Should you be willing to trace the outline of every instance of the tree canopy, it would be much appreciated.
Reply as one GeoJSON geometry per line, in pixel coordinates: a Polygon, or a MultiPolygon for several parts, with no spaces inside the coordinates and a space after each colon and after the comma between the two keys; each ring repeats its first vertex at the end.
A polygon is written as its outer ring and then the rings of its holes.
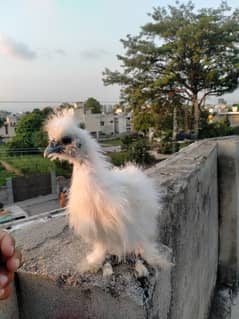
{"type": "Polygon", "coordinates": [[[4,124],[6,119],[2,117],[0,117],[0,129],[4,124]]]}
{"type": "Polygon", "coordinates": [[[91,110],[92,113],[101,113],[102,109],[102,107],[99,101],[92,97],[91,97],[87,99],[85,103],[85,108],[91,110]]]}
{"type": "Polygon", "coordinates": [[[8,147],[11,153],[14,154],[16,150],[16,154],[25,153],[27,148],[27,153],[35,152],[35,149],[39,147],[45,147],[47,144],[47,136],[45,132],[43,132],[43,124],[47,116],[52,112],[52,108],[46,108],[42,110],[35,109],[31,112],[26,113],[21,119],[17,125],[16,130],[16,134],[8,144],[8,147]]]}
{"type": "Polygon", "coordinates": [[[126,101],[136,109],[145,104],[157,103],[160,109],[163,105],[165,100],[174,103],[176,98],[178,104],[190,103],[194,111],[194,131],[198,135],[200,115],[206,97],[210,95],[220,96],[227,92],[232,92],[238,87],[239,69],[239,9],[232,11],[224,1],[218,8],[204,8],[196,11],[193,3],[189,1],[186,5],[178,3],[174,6],[162,7],[155,8],[150,16],[152,21],[142,27],[141,32],[135,36],[127,35],[126,39],[121,40],[125,50],[125,55],[117,55],[123,71],[112,71],[105,69],[103,78],[105,85],[118,84],[122,86],[122,95],[126,101]]]}

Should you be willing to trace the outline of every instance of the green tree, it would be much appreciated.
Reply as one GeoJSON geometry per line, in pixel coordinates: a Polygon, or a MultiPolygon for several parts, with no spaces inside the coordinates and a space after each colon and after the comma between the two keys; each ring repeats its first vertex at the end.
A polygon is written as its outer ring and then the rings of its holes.
{"type": "MultiPolygon", "coordinates": [[[[47,116],[49,115],[50,111],[49,109],[45,109],[42,111],[38,109],[34,109],[33,112],[28,112],[25,116],[21,118],[16,128],[16,136],[12,138],[12,139],[7,145],[9,150],[13,155],[16,149],[22,149],[29,148],[28,152],[29,154],[33,148],[43,147],[47,145],[47,137],[43,129],[43,124],[47,116]]],[[[16,154],[22,153],[18,150],[16,154]]]]}
{"type": "Polygon", "coordinates": [[[155,8],[151,14],[152,22],[143,26],[139,35],[135,36],[128,35],[126,39],[121,40],[126,51],[124,55],[117,55],[123,69],[122,72],[105,69],[103,78],[105,85],[118,84],[122,85],[122,96],[134,107],[163,99],[167,100],[177,98],[192,105],[194,114],[194,131],[198,136],[200,116],[206,97],[210,95],[215,95],[219,96],[225,93],[234,91],[238,87],[239,67],[239,9],[232,11],[224,1],[217,9],[206,8],[196,11],[191,1],[186,4],[178,3],[174,6],[162,7],[155,8]]]}
{"type": "Polygon", "coordinates": [[[53,114],[53,109],[50,107],[46,107],[41,110],[41,111],[44,118],[48,117],[52,112],[53,114]]]}
{"type": "Polygon", "coordinates": [[[144,133],[146,135],[151,127],[155,127],[157,124],[157,113],[154,112],[150,110],[142,110],[138,112],[135,112],[135,116],[133,118],[134,128],[136,131],[140,131],[144,133]]]}
{"type": "Polygon", "coordinates": [[[6,119],[1,117],[0,118],[0,129],[4,124],[6,119]]]}
{"type": "Polygon", "coordinates": [[[133,143],[133,137],[129,135],[126,135],[122,137],[121,140],[122,145],[121,148],[123,151],[127,151],[132,143],[133,143]]]}
{"type": "Polygon", "coordinates": [[[231,135],[235,132],[233,132],[233,128],[230,126],[230,122],[228,116],[226,116],[225,120],[211,123],[208,123],[208,118],[209,112],[207,111],[203,111],[202,114],[201,119],[201,123],[199,133],[199,137],[202,138],[209,138],[223,136],[231,135]]]}
{"type": "Polygon", "coordinates": [[[60,104],[58,108],[63,110],[64,109],[70,109],[75,107],[71,104],[67,102],[62,103],[61,106],[60,104]]]}
{"type": "Polygon", "coordinates": [[[146,165],[146,166],[154,163],[155,161],[154,157],[149,153],[150,147],[147,141],[146,141],[142,139],[134,143],[129,146],[128,155],[127,157],[128,161],[134,162],[141,165],[146,165]]]}
{"type": "Polygon", "coordinates": [[[91,110],[92,113],[101,113],[102,109],[102,107],[99,101],[98,102],[95,98],[91,97],[87,99],[85,103],[85,108],[91,110]]]}

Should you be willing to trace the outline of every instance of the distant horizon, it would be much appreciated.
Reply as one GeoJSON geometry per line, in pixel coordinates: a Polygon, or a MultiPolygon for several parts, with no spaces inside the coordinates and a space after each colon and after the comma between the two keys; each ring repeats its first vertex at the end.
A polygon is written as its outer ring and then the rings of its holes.
{"type": "MultiPolygon", "coordinates": [[[[51,101],[55,100],[65,101],[80,100],[92,96],[99,100],[112,101],[120,101],[120,89],[119,85],[104,86],[102,79],[102,73],[106,67],[112,70],[120,70],[120,63],[117,59],[117,54],[124,54],[123,46],[119,39],[125,39],[127,34],[135,35],[140,32],[140,27],[151,20],[148,14],[155,7],[175,4],[175,0],[122,0],[118,2],[107,0],[98,1],[94,0],[83,1],[77,0],[24,0],[20,1],[13,0],[0,2],[1,19],[0,34],[0,62],[1,66],[0,79],[0,101],[17,101],[21,100],[32,101],[51,101]]],[[[33,104],[25,105],[4,103],[0,103],[0,109],[5,109],[16,112],[24,109],[31,110],[37,106],[33,104]]],[[[222,0],[210,0],[212,1],[201,0],[200,4],[195,4],[196,8],[207,7],[217,7],[222,0]]],[[[239,88],[233,93],[225,96],[229,103],[239,102],[239,88]]],[[[227,2],[234,10],[238,5],[238,0],[231,0],[227,2]]]]}
{"type": "MultiPolygon", "coordinates": [[[[87,101],[88,97],[85,98],[72,100],[51,100],[46,101],[42,100],[38,101],[22,101],[24,100],[18,101],[12,101],[8,100],[4,101],[0,101],[0,111],[8,111],[13,113],[16,112],[20,112],[31,111],[36,108],[43,109],[41,108],[48,107],[55,107],[60,105],[64,103],[69,103],[82,102],[87,101]],[[4,105],[5,107],[2,106],[4,105]]],[[[102,104],[117,104],[121,101],[117,100],[102,100],[95,98],[102,104]]]]}
{"type": "MultiPolygon", "coordinates": [[[[19,101],[14,103],[9,101],[6,105],[11,104],[11,107],[3,107],[4,103],[0,101],[0,111],[5,111],[13,113],[20,113],[25,112],[32,111],[37,108],[42,109],[46,107],[51,107],[53,108],[58,106],[64,103],[69,103],[82,102],[86,101],[88,97],[86,98],[79,99],[73,100],[68,100],[45,101],[19,101]],[[29,106],[25,105],[25,107],[19,109],[19,106],[23,104],[30,104],[29,106]]],[[[211,104],[218,104],[218,99],[222,98],[227,102],[225,103],[231,105],[234,104],[239,104],[239,100],[230,102],[229,100],[225,98],[226,95],[222,96],[220,96],[207,99],[206,104],[210,105],[211,104]]],[[[119,103],[120,101],[103,100],[97,99],[101,104],[112,104],[114,105],[119,103]]]]}

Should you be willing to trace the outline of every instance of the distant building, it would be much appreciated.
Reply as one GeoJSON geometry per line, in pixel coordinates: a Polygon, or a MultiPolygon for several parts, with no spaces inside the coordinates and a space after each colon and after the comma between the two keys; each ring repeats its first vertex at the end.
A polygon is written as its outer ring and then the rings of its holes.
{"type": "Polygon", "coordinates": [[[218,98],[218,104],[227,104],[227,101],[223,98],[218,98]]]}
{"type": "Polygon", "coordinates": [[[131,113],[123,113],[123,112],[116,114],[110,113],[106,113],[92,114],[90,110],[85,110],[83,104],[74,109],[75,116],[80,126],[85,128],[94,136],[98,139],[101,137],[108,137],[123,134],[131,131],[132,127],[131,123],[132,115],[131,113]]]}
{"type": "Polygon", "coordinates": [[[107,113],[112,113],[114,108],[115,108],[115,104],[102,104],[102,113],[109,114],[107,113]]]}
{"type": "Polygon", "coordinates": [[[20,117],[20,115],[16,114],[11,114],[6,116],[6,119],[3,125],[0,129],[0,136],[3,141],[5,141],[10,139],[16,135],[16,127],[20,117]]]}
{"type": "Polygon", "coordinates": [[[114,122],[115,128],[114,126],[115,134],[117,134],[130,133],[132,130],[132,112],[126,113],[121,112],[123,113],[116,113],[114,116],[114,122]]]}
{"type": "Polygon", "coordinates": [[[215,113],[219,113],[223,112],[224,113],[230,111],[231,111],[232,107],[231,105],[223,103],[212,105],[206,105],[205,108],[207,110],[212,114],[215,113]]]}
{"type": "Polygon", "coordinates": [[[221,112],[214,116],[213,118],[213,122],[222,122],[226,120],[228,117],[229,123],[230,121],[230,126],[233,127],[239,126],[239,112],[221,112]]]}

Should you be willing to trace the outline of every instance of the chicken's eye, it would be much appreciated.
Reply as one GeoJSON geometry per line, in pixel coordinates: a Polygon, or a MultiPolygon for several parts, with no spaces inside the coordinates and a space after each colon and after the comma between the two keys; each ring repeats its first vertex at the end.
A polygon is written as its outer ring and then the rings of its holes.
{"type": "Polygon", "coordinates": [[[72,142],[72,138],[69,136],[64,136],[61,140],[62,144],[67,145],[67,144],[71,144],[72,142]]]}

